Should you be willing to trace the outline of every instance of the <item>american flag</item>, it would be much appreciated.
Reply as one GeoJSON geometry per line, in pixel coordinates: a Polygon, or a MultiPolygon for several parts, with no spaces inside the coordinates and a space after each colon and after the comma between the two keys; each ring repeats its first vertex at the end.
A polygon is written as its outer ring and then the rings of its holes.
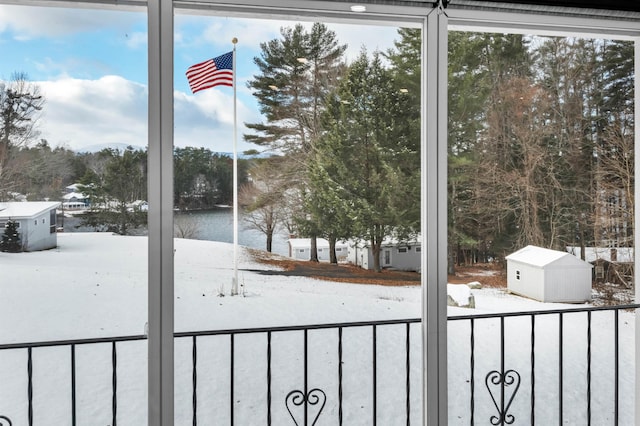
{"type": "Polygon", "coordinates": [[[193,93],[219,85],[233,86],[233,52],[229,52],[222,55],[197,64],[193,65],[187,69],[186,74],[190,87],[193,93]]]}

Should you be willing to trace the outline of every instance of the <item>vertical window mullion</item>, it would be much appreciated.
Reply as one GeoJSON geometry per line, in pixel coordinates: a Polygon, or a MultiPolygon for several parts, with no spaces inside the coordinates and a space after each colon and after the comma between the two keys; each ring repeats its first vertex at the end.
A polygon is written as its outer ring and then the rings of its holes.
{"type": "Polygon", "coordinates": [[[447,303],[446,299],[447,271],[447,133],[447,17],[443,10],[436,6],[428,15],[423,26],[422,74],[422,147],[421,172],[422,180],[421,199],[422,211],[421,215],[423,246],[427,248],[422,253],[422,266],[423,312],[422,316],[423,380],[423,424],[429,426],[447,424],[447,303]]]}
{"type": "MultiPolygon", "coordinates": [[[[640,172],[640,155],[638,151],[638,147],[640,143],[640,89],[638,85],[640,81],[640,66],[639,62],[640,54],[640,38],[634,39],[634,72],[635,76],[634,91],[634,163],[634,176],[638,176],[640,172]]],[[[636,309],[635,322],[635,389],[636,395],[640,395],[640,363],[640,315],[636,309]]],[[[634,208],[634,242],[633,247],[639,247],[639,242],[638,230],[640,230],[640,209],[634,208]]],[[[639,266],[640,254],[637,248],[634,252],[634,283],[640,282],[640,270],[639,266]]],[[[637,425],[640,421],[640,398],[635,397],[635,413],[634,420],[637,425]]],[[[640,200],[640,185],[634,184],[634,200],[640,200]]],[[[640,286],[635,284],[635,301],[637,304],[640,299],[640,286]]]]}
{"type": "Polygon", "coordinates": [[[148,226],[149,231],[148,250],[148,315],[149,329],[148,352],[148,426],[168,426],[174,424],[174,352],[173,336],[174,332],[173,287],[174,282],[173,245],[173,50],[173,0],[148,0],[148,57],[149,91],[148,189],[149,203],[148,226]]]}

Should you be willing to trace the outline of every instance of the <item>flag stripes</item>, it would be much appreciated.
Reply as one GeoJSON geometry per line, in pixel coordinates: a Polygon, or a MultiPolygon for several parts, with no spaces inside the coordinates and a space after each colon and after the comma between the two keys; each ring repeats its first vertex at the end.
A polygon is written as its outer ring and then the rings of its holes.
{"type": "Polygon", "coordinates": [[[222,55],[197,64],[193,65],[187,69],[186,74],[190,87],[193,93],[219,85],[229,86],[233,87],[233,52],[229,52],[222,55]]]}

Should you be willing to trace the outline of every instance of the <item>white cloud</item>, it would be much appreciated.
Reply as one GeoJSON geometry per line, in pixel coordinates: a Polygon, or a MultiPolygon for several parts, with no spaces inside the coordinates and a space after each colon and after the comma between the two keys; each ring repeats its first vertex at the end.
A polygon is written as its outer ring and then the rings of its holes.
{"type": "Polygon", "coordinates": [[[231,41],[235,36],[238,40],[238,48],[248,48],[252,50],[259,49],[259,44],[279,36],[280,26],[287,24],[280,21],[270,20],[211,17],[202,17],[178,15],[175,22],[176,35],[174,39],[177,46],[186,47],[197,46],[195,47],[208,46],[215,48],[232,48],[231,41]]]}
{"type": "Polygon", "coordinates": [[[90,9],[74,9],[54,7],[43,7],[3,5],[0,9],[0,32],[12,31],[16,40],[27,40],[42,37],[57,37],[85,31],[93,31],[104,27],[126,29],[139,19],[142,14],[123,11],[100,10],[99,13],[90,9]]]}
{"type": "Polygon", "coordinates": [[[360,53],[363,45],[369,54],[377,50],[384,52],[393,47],[394,40],[398,40],[398,27],[384,26],[369,27],[360,25],[344,24],[331,24],[327,26],[336,32],[338,40],[342,43],[349,45],[345,54],[348,62],[355,60],[360,53]]]}
{"type": "MultiPolygon", "coordinates": [[[[232,89],[212,89],[199,92],[194,95],[176,91],[174,95],[174,114],[175,124],[174,143],[176,147],[195,146],[203,146],[213,151],[228,152],[233,151],[233,98],[232,89]]],[[[239,97],[237,101],[237,132],[238,150],[242,151],[257,147],[242,141],[243,135],[248,130],[244,127],[243,122],[257,122],[261,120],[255,109],[248,107],[239,97]]]]}
{"type": "MultiPolygon", "coordinates": [[[[231,48],[231,38],[238,37],[238,49],[247,49],[258,52],[260,48],[260,43],[281,37],[280,31],[281,27],[293,27],[299,21],[293,21],[269,19],[251,19],[183,16],[177,19],[177,29],[176,44],[184,47],[208,45],[218,49],[231,48]],[[195,33],[190,33],[186,28],[193,29],[192,25],[197,22],[203,29],[195,33]]],[[[397,27],[391,26],[378,26],[335,23],[326,23],[327,27],[335,32],[340,43],[348,45],[346,56],[348,61],[355,60],[364,45],[369,53],[378,50],[385,51],[393,46],[394,40],[398,38],[397,27]]],[[[306,28],[311,28],[312,21],[301,22],[306,28]]]]}
{"type": "MultiPolygon", "coordinates": [[[[130,81],[131,75],[113,75],[124,71],[115,46],[105,41],[104,53],[97,56],[80,53],[74,56],[36,55],[31,61],[36,69],[54,78],[39,82],[47,101],[41,123],[41,137],[47,139],[52,146],[63,145],[75,150],[87,146],[115,144],[147,145],[147,86],[130,81]],[[92,75],[104,75],[96,80],[92,75]]],[[[103,29],[122,31],[128,48],[139,49],[141,55],[148,38],[146,32],[133,30],[143,14],[130,12],[81,9],[11,6],[0,6],[0,43],[10,43],[8,39],[58,39],[65,36],[103,29]]],[[[222,52],[231,46],[231,38],[239,38],[238,50],[242,49],[250,56],[259,54],[259,44],[280,37],[280,27],[295,25],[295,21],[268,19],[244,19],[178,15],[176,19],[176,64],[182,64],[203,59],[202,51],[222,52]]],[[[175,91],[175,146],[203,146],[218,151],[231,151],[233,136],[232,91],[218,88],[193,95],[175,91]]],[[[393,45],[398,31],[393,27],[376,27],[342,24],[326,24],[338,34],[339,42],[348,44],[347,56],[350,61],[358,55],[363,43],[369,52],[378,49],[385,50],[393,45]]],[[[238,75],[238,133],[239,151],[256,147],[242,142],[242,135],[247,132],[242,123],[254,123],[262,121],[256,102],[246,85],[247,75],[238,75]]]]}
{"type": "Polygon", "coordinates": [[[121,143],[139,146],[147,146],[147,87],[127,80],[121,77],[109,75],[96,80],[85,80],[68,78],[51,81],[38,82],[46,99],[43,117],[40,123],[41,137],[48,140],[52,146],[62,145],[76,150],[89,145],[105,145],[121,143]]]}
{"type": "Polygon", "coordinates": [[[211,25],[204,31],[203,35],[204,41],[213,43],[222,41],[231,43],[230,42],[233,37],[237,37],[239,46],[248,46],[252,49],[258,49],[261,42],[264,42],[280,36],[280,28],[288,24],[285,22],[272,20],[226,19],[224,20],[218,20],[211,25]]]}
{"type": "MultiPolygon", "coordinates": [[[[146,86],[125,79],[119,76],[109,75],[96,80],[64,78],[53,81],[36,82],[41,88],[46,100],[42,118],[39,123],[40,137],[49,141],[50,145],[79,150],[87,146],[106,146],[120,144],[144,147],[148,145],[148,90],[146,86]]],[[[178,91],[174,92],[175,123],[174,134],[175,146],[201,146],[216,151],[231,152],[233,148],[233,97],[231,89],[213,89],[200,92],[196,95],[187,94],[178,91]]],[[[242,151],[255,147],[242,142],[242,135],[246,130],[242,123],[260,121],[257,112],[238,99],[237,107],[238,125],[238,150],[242,151]]]]}
{"type": "Polygon", "coordinates": [[[34,59],[31,59],[33,66],[41,75],[51,76],[52,80],[71,77],[71,72],[75,78],[89,78],[91,72],[96,72],[104,75],[113,74],[113,65],[97,58],[91,58],[79,56],[71,56],[63,58],[40,57],[34,56],[34,59]]]}

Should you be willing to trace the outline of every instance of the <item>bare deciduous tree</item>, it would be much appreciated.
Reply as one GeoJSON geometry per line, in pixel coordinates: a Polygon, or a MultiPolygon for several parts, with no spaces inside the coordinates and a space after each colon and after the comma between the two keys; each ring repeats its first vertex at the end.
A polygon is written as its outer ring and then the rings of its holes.
{"type": "Polygon", "coordinates": [[[39,86],[28,81],[27,75],[23,73],[14,73],[10,81],[6,82],[0,82],[0,199],[4,198],[8,192],[13,190],[16,185],[15,177],[19,167],[14,161],[16,152],[22,147],[26,146],[37,137],[36,123],[45,101],[40,92],[39,86]]]}
{"type": "Polygon", "coordinates": [[[239,203],[245,206],[246,213],[243,220],[247,223],[250,228],[257,230],[266,235],[266,251],[272,252],[273,235],[282,227],[286,211],[284,197],[288,182],[279,171],[283,170],[276,164],[283,160],[275,158],[262,160],[254,165],[250,171],[251,181],[241,187],[239,195],[239,203]]]}

